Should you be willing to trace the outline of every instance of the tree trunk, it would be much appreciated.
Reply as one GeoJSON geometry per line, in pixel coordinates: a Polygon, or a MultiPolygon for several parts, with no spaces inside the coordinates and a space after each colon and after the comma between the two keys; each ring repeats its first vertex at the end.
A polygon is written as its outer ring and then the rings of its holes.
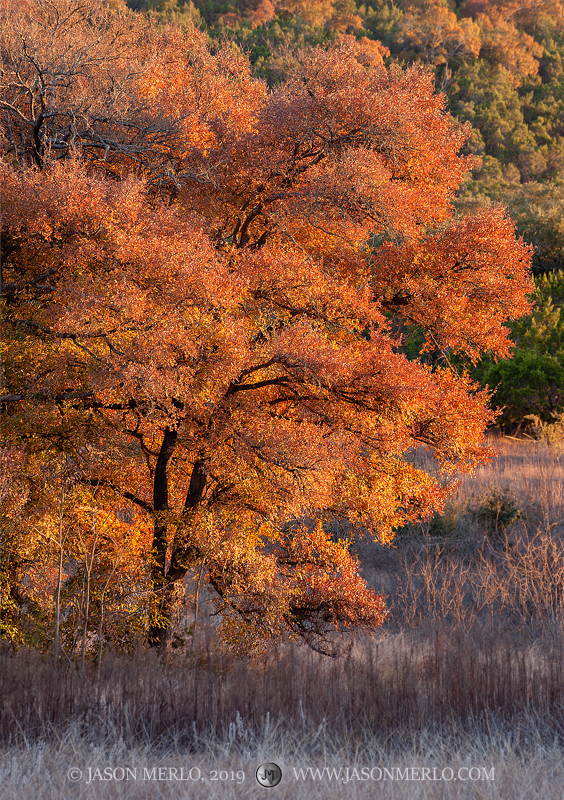
{"type": "MultiPolygon", "coordinates": [[[[164,513],[169,510],[167,467],[177,442],[177,432],[166,428],[155,471],[154,488],[155,530],[154,528],[152,577],[153,589],[158,599],[157,604],[158,619],[151,625],[149,632],[149,645],[162,652],[166,646],[174,608],[175,584],[186,575],[191,563],[199,554],[195,548],[186,545],[182,534],[183,524],[178,525],[172,548],[170,567],[166,569],[166,556],[168,544],[167,530],[168,522],[164,513]]],[[[206,477],[202,459],[197,459],[194,464],[183,512],[185,522],[200,503],[206,484],[206,477]]]]}
{"type": "Polygon", "coordinates": [[[158,619],[151,624],[149,631],[149,645],[161,651],[165,647],[170,621],[170,594],[166,576],[166,556],[168,543],[167,534],[167,513],[169,509],[167,466],[175,450],[178,433],[166,426],[156,466],[154,478],[153,505],[155,516],[152,554],[153,562],[151,567],[153,592],[158,599],[157,604],[158,619]]]}

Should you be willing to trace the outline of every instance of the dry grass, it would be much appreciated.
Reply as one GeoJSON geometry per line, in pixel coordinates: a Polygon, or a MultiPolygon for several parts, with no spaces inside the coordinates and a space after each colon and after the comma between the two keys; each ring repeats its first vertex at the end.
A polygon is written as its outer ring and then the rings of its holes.
{"type": "Polygon", "coordinates": [[[541,443],[506,438],[494,439],[492,443],[497,451],[497,456],[491,464],[477,470],[473,476],[467,476],[463,479],[459,492],[459,497],[479,497],[494,487],[500,490],[507,489],[511,495],[517,498],[531,525],[554,524],[560,525],[560,533],[564,533],[564,452],[556,448],[551,448],[541,443]]]}
{"type": "Polygon", "coordinates": [[[127,749],[117,740],[86,741],[82,733],[71,729],[49,743],[27,745],[2,756],[0,762],[0,797],[4,800],[52,799],[57,800],[116,799],[193,798],[198,800],[265,797],[265,790],[256,783],[254,776],[257,766],[268,761],[279,763],[284,778],[271,795],[286,800],[331,800],[355,798],[386,800],[423,800],[429,798],[487,800],[561,800],[564,771],[561,750],[557,743],[547,742],[539,734],[541,727],[535,718],[525,718],[517,730],[501,725],[478,726],[470,731],[450,729],[448,736],[429,729],[405,741],[369,737],[343,739],[330,734],[327,729],[311,728],[292,737],[285,726],[271,728],[255,738],[241,725],[231,738],[203,740],[197,755],[172,745],[165,751],[142,744],[127,749]],[[350,781],[328,779],[326,770],[322,779],[297,778],[295,771],[308,768],[329,770],[348,769],[386,769],[393,775],[410,770],[426,768],[446,777],[443,781],[384,780],[350,781]],[[144,769],[182,769],[199,768],[204,781],[187,782],[143,780],[144,769]],[[128,766],[137,780],[87,783],[91,770],[128,766]],[[245,774],[244,781],[212,781],[214,770],[245,774]],[[73,784],[68,778],[69,767],[83,770],[83,780],[73,784]],[[471,768],[477,780],[465,780],[471,768]]]}
{"type": "Polygon", "coordinates": [[[356,642],[345,658],[330,659],[295,645],[285,645],[259,663],[242,660],[232,661],[217,654],[207,663],[191,667],[182,656],[160,662],[142,649],[134,658],[107,656],[99,680],[93,669],[84,675],[74,667],[56,673],[52,664],[31,651],[3,655],[0,687],[4,702],[1,729],[2,740],[13,743],[45,738],[55,729],[82,725],[85,734],[105,737],[110,730],[130,747],[140,741],[167,745],[172,742],[194,749],[194,728],[204,736],[225,737],[238,714],[248,729],[260,734],[268,714],[271,720],[283,719],[294,731],[306,724],[314,726],[325,724],[337,735],[362,735],[367,730],[378,736],[458,722],[466,725],[489,715],[503,720],[532,711],[548,721],[554,717],[555,733],[561,733],[554,707],[564,706],[564,646],[561,638],[541,640],[516,633],[500,635],[494,628],[465,632],[460,628],[442,626],[431,635],[418,631],[399,634],[383,633],[380,638],[356,642]]]}
{"type": "Polygon", "coordinates": [[[55,670],[52,662],[32,651],[0,652],[0,699],[4,706],[0,724],[0,798],[62,798],[252,798],[265,795],[253,776],[259,764],[273,760],[283,768],[283,781],[272,793],[287,800],[353,798],[499,798],[505,800],[561,800],[564,781],[564,467],[557,453],[539,445],[504,440],[497,460],[462,482],[444,517],[402,531],[393,550],[364,543],[360,548],[368,581],[388,594],[393,616],[376,638],[354,642],[347,656],[333,660],[287,643],[258,661],[234,660],[217,647],[212,626],[200,624],[195,657],[180,648],[161,661],[142,649],[129,658],[108,654],[98,676],[94,667],[83,674],[73,665],[55,670]],[[296,778],[294,770],[309,768],[368,768],[450,770],[455,777],[460,769],[494,770],[495,780],[350,780],[296,778]],[[206,781],[143,780],[143,769],[197,767],[206,781]],[[129,768],[138,779],[88,782],[88,769],[129,768]],[[245,780],[210,781],[214,770],[245,773],[245,780]],[[67,775],[72,766],[83,771],[83,780],[72,784],[67,775]]]}
{"type": "MultiPolygon", "coordinates": [[[[499,453],[492,463],[465,477],[449,502],[444,514],[424,523],[409,526],[398,534],[393,548],[384,548],[369,541],[362,542],[359,548],[366,578],[373,587],[387,595],[392,612],[391,629],[398,630],[432,624],[457,623],[469,631],[474,625],[495,624],[497,630],[524,626],[536,630],[540,636],[562,636],[564,621],[564,455],[539,444],[503,439],[495,442],[499,453]]],[[[422,453],[417,456],[424,461],[428,456],[422,453]]]]}
{"type": "Polygon", "coordinates": [[[107,657],[99,682],[93,670],[82,677],[76,669],[56,675],[51,665],[30,652],[4,656],[1,682],[5,701],[2,732],[6,745],[0,757],[0,798],[254,797],[264,791],[254,782],[254,770],[267,760],[281,764],[286,778],[277,795],[286,798],[374,797],[375,782],[323,780],[296,780],[294,769],[317,768],[425,768],[457,772],[462,767],[493,770],[495,779],[464,783],[394,781],[377,783],[378,797],[557,798],[564,775],[564,653],[561,646],[551,648],[513,637],[498,640],[485,630],[480,637],[443,632],[430,640],[413,634],[383,634],[378,641],[356,642],[347,659],[329,660],[309,651],[288,645],[259,665],[244,661],[228,664],[217,658],[202,669],[191,670],[177,658],[161,663],[139,652],[134,660],[107,657]],[[143,769],[198,766],[208,783],[143,782],[143,769]],[[87,783],[88,769],[129,768],[136,771],[139,780],[87,783]],[[209,782],[213,769],[246,773],[245,784],[209,782]],[[66,774],[74,766],[83,771],[83,781],[72,785],[66,774]]]}

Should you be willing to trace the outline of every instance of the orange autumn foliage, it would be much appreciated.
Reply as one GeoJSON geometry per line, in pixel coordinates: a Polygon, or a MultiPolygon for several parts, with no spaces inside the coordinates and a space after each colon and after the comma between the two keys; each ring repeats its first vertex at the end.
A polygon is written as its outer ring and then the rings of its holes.
{"type": "Polygon", "coordinates": [[[478,14],[477,21],[481,28],[482,48],[483,53],[491,62],[499,64],[510,74],[513,83],[516,87],[520,86],[525,77],[537,75],[539,63],[538,59],[543,55],[543,47],[535,41],[533,37],[524,31],[518,29],[511,18],[512,14],[504,13],[504,8],[488,8],[487,12],[478,14]]]}
{"type": "Polygon", "coordinates": [[[438,3],[425,3],[422,8],[411,7],[403,17],[401,28],[397,35],[398,41],[422,54],[425,63],[436,65],[447,63],[452,60],[462,61],[470,57],[476,57],[480,51],[480,31],[478,25],[468,18],[458,20],[456,14],[447,7],[438,3]]]}
{"type": "MultiPolygon", "coordinates": [[[[447,491],[438,479],[413,466],[406,454],[419,444],[432,448],[445,474],[471,469],[488,455],[480,439],[492,417],[485,394],[448,364],[449,348],[476,357],[485,350],[503,356],[509,347],[502,321],[528,311],[530,253],[500,209],[460,220],[453,216],[452,195],[472,162],[458,153],[469,132],[451,120],[425,69],[389,70],[350,35],[327,47],[304,50],[285,84],[269,92],[229,48],[212,55],[198,32],[164,31],[163,50],[140,58],[132,92],[148,119],[167,121],[167,143],[148,140],[142,157],[123,146],[109,146],[105,160],[92,159],[84,137],[60,157],[46,146],[30,166],[6,131],[3,234],[6,373],[6,436],[34,458],[67,457],[81,483],[102,488],[107,501],[132,505],[142,526],[152,525],[152,552],[147,565],[159,615],[148,634],[151,644],[164,645],[177,583],[194,570],[205,576],[224,620],[225,636],[249,650],[287,630],[317,644],[333,630],[378,627],[386,615],[384,600],[366,588],[346,541],[331,541],[326,524],[338,518],[389,542],[396,527],[440,508],[447,491]],[[443,351],[443,364],[434,368],[404,356],[393,321],[423,328],[429,346],[443,351]]],[[[137,105],[130,105],[119,119],[135,119],[137,105]]]]}

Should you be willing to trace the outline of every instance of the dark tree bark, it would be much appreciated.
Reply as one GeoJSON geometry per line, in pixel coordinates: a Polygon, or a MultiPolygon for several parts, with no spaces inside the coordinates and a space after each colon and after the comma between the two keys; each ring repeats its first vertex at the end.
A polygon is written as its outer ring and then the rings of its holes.
{"type": "Polygon", "coordinates": [[[168,523],[167,514],[169,507],[167,468],[176,446],[178,433],[166,427],[157,462],[154,479],[154,502],[155,522],[153,544],[152,585],[157,598],[158,621],[152,624],[149,631],[149,645],[162,652],[166,645],[171,624],[174,601],[175,584],[184,578],[193,562],[200,556],[196,547],[186,544],[184,532],[189,524],[191,514],[199,505],[205,489],[206,477],[203,460],[199,459],[195,461],[180,523],[177,528],[173,543],[170,565],[167,570],[166,559],[168,543],[168,523]]]}
{"type": "Polygon", "coordinates": [[[178,432],[167,427],[165,430],[155,470],[153,496],[153,503],[155,518],[152,553],[153,559],[151,571],[153,590],[158,598],[157,610],[161,619],[151,624],[149,632],[149,645],[161,650],[165,647],[170,620],[171,588],[166,579],[166,556],[168,543],[167,534],[167,513],[169,509],[168,482],[167,466],[175,450],[178,432]]]}

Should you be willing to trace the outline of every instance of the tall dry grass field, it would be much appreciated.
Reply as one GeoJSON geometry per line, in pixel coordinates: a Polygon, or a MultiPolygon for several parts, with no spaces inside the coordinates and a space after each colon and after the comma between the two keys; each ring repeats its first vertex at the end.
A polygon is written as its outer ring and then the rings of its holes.
{"type": "Polygon", "coordinates": [[[202,612],[196,642],[188,641],[160,661],[142,648],[130,657],[108,653],[98,674],[94,665],[83,673],[73,664],[55,669],[51,660],[29,651],[1,652],[0,799],[104,798],[258,798],[266,795],[290,800],[352,798],[412,799],[435,798],[502,798],[506,800],[563,800],[564,776],[564,455],[535,443],[500,440],[496,460],[462,481],[443,515],[399,532],[393,549],[362,541],[357,547],[368,582],[387,595],[392,615],[376,637],[349,642],[340,658],[331,659],[287,642],[256,661],[232,659],[217,643],[212,622],[202,612]],[[257,767],[271,761],[282,768],[282,781],[274,788],[262,788],[254,778],[257,767]]]}

